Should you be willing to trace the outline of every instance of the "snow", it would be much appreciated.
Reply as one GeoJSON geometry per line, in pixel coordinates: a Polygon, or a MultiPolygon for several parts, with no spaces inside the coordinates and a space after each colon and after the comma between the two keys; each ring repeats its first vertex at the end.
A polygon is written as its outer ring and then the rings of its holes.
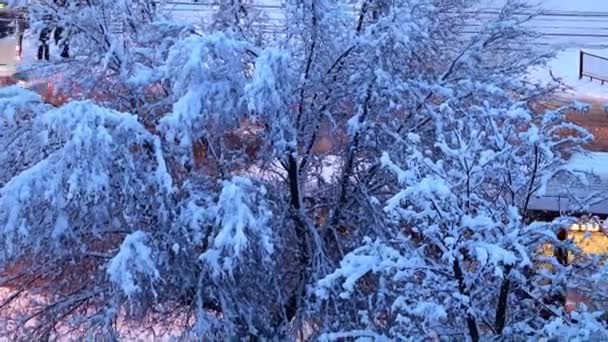
{"type": "MultiPolygon", "coordinates": [[[[560,51],[556,54],[555,58],[551,59],[545,67],[541,67],[531,70],[529,76],[530,80],[537,81],[547,81],[552,79],[552,75],[556,78],[560,79],[570,89],[566,91],[566,95],[575,95],[605,99],[608,99],[608,84],[603,86],[600,81],[594,80],[592,81],[587,78],[579,79],[579,74],[580,54],[581,48],[568,48],[560,51]]],[[[583,51],[608,58],[608,49],[585,49],[583,51]]],[[[608,61],[606,61],[606,67],[608,67],[608,61]]],[[[608,78],[608,69],[606,75],[608,78]]]]}
{"type": "Polygon", "coordinates": [[[329,289],[333,287],[339,280],[343,279],[342,284],[343,291],[339,294],[343,298],[348,298],[353,291],[356,284],[361,278],[369,272],[381,272],[387,268],[395,267],[396,264],[400,257],[399,252],[387,246],[378,240],[372,241],[366,237],[365,245],[348,254],[340,263],[340,267],[335,271],[319,281],[315,290],[315,295],[321,298],[327,298],[329,289]]]}
{"type": "Polygon", "coordinates": [[[152,249],[145,244],[148,238],[144,232],[140,231],[135,232],[127,235],[120,247],[119,251],[114,258],[112,258],[107,267],[107,273],[111,281],[115,284],[128,296],[132,296],[141,290],[141,286],[136,278],[135,274],[142,274],[149,277],[153,282],[161,278],[152,258],[152,249]]]}
{"type": "Polygon", "coordinates": [[[572,318],[582,324],[574,326],[560,317],[553,318],[543,329],[543,335],[549,337],[554,337],[560,340],[577,341],[605,340],[608,336],[606,334],[605,328],[597,321],[601,319],[602,312],[591,313],[587,312],[579,312],[575,311],[571,313],[572,318]]]}
{"type": "MultiPolygon", "coordinates": [[[[326,72],[343,46],[324,41],[312,62],[310,78],[303,77],[298,61],[307,50],[286,40],[280,49],[259,49],[228,34],[192,35],[184,31],[162,59],[151,59],[157,69],[140,68],[130,75],[132,84],[144,84],[161,77],[170,93],[162,101],[172,112],[161,120],[158,132],[167,134],[161,140],[144,128],[136,116],[106,110],[84,102],[75,102],[37,118],[52,150],[42,154],[43,161],[25,165],[0,192],[0,226],[8,236],[18,243],[20,226],[30,236],[15,247],[27,252],[73,238],[77,243],[40,251],[45,254],[64,253],[48,264],[60,268],[64,261],[79,257],[89,241],[81,237],[129,232],[124,239],[99,244],[94,260],[83,277],[91,276],[91,289],[104,291],[98,302],[114,311],[116,322],[132,308],[152,313],[186,303],[192,310],[184,321],[206,329],[200,337],[287,331],[288,324],[275,325],[274,316],[283,320],[285,304],[299,298],[295,323],[303,313],[317,314],[317,307],[328,308],[314,327],[322,340],[346,337],[359,340],[421,339],[438,320],[441,335],[451,329],[462,333],[466,316],[492,318],[500,278],[508,268],[514,289],[539,285],[539,274],[531,273],[532,279],[522,279],[518,264],[531,264],[530,257],[545,241],[529,241],[526,223],[513,209],[528,192],[528,163],[533,143],[549,154],[554,151],[544,129],[521,131],[533,118],[514,103],[493,81],[499,78],[519,87],[508,71],[494,67],[495,60],[466,69],[471,79],[447,78],[435,84],[436,76],[444,74],[444,65],[406,58],[416,72],[400,75],[404,55],[384,41],[403,43],[405,53],[419,51],[430,60],[443,56],[437,49],[419,45],[430,16],[420,15],[411,20],[423,34],[411,37],[391,19],[362,35],[364,42],[337,78],[326,72]],[[299,160],[303,139],[319,132],[318,124],[294,125],[297,112],[291,106],[302,88],[307,104],[304,120],[317,117],[321,102],[335,102],[331,109],[341,126],[349,116],[351,132],[357,131],[361,120],[341,99],[367,90],[367,70],[378,67],[384,74],[375,83],[366,124],[391,130],[393,119],[381,114],[394,107],[381,94],[398,94],[415,120],[426,117],[414,103],[424,100],[435,126],[421,137],[412,133],[393,142],[379,129],[376,136],[363,134],[357,148],[356,166],[341,165],[348,155],[338,148],[336,156],[320,157],[290,175],[298,181],[299,199],[284,181],[241,176],[245,170],[270,172],[266,165],[295,155],[299,160]],[[268,127],[264,140],[276,144],[262,150],[255,164],[215,142],[250,111],[268,127]],[[207,138],[209,168],[184,172],[175,162],[182,156],[174,154],[201,138],[207,138]],[[425,93],[439,87],[452,103],[440,111],[425,93]],[[278,139],[297,142],[294,154],[275,153],[278,139]],[[386,150],[380,161],[387,172],[367,172],[368,165],[376,162],[380,148],[386,150]],[[251,62],[250,48],[255,49],[257,67],[243,77],[243,63],[251,62]],[[310,180],[313,173],[327,180],[326,189],[310,180]],[[327,302],[301,295],[306,290],[327,302]],[[407,94],[393,89],[411,87],[407,94]],[[501,189],[508,187],[517,192],[512,195],[501,189]]],[[[521,319],[511,313],[523,312],[521,320],[541,320],[519,293],[510,292],[509,326],[521,319]]],[[[344,39],[347,30],[325,30],[332,23],[323,12],[320,30],[344,39]]],[[[540,169],[542,178],[562,161],[552,159],[540,169]]],[[[585,167],[574,157],[568,167],[570,171],[585,167]]],[[[508,65],[526,56],[505,56],[508,65]]],[[[550,126],[557,114],[540,120],[550,126]]],[[[557,335],[564,322],[558,322],[553,330],[557,335]]],[[[543,224],[539,234],[549,232],[543,224]]],[[[332,1],[320,1],[328,8],[332,1]]],[[[151,314],[150,326],[157,323],[151,314]]]]}
{"type": "MultiPolygon", "coordinates": [[[[74,205],[82,205],[91,208],[82,215],[95,217],[93,227],[104,221],[109,206],[114,205],[111,192],[111,184],[120,179],[121,191],[140,194],[143,188],[151,185],[158,189],[171,191],[171,180],[158,144],[151,145],[155,155],[156,168],[143,168],[130,147],[153,141],[154,137],[138,122],[137,117],[99,107],[89,102],[72,102],[66,106],[48,111],[48,107],[39,103],[39,97],[31,92],[15,87],[0,90],[0,109],[13,107],[32,110],[39,107],[40,111],[34,118],[17,125],[4,127],[2,132],[10,135],[12,130],[33,127],[36,131],[25,135],[9,145],[13,148],[38,152],[41,146],[55,146],[45,156],[29,160],[30,166],[11,175],[0,189],[0,232],[4,246],[0,258],[24,251],[13,250],[13,245],[28,235],[31,239],[32,248],[40,248],[42,242],[62,243],[61,238],[76,231],[76,235],[82,232],[83,225],[79,224],[81,216],[73,214],[74,205]],[[114,167],[116,159],[123,163],[122,168],[114,167]]],[[[0,154],[0,160],[9,172],[12,168],[10,155],[0,154]]]]}
{"type": "Polygon", "coordinates": [[[51,236],[54,240],[64,235],[69,228],[69,221],[68,217],[65,212],[61,210],[58,214],[51,236]]]}
{"type": "MultiPolygon", "coordinates": [[[[595,38],[591,40],[585,38],[585,42],[576,37],[552,42],[562,50],[550,61],[547,67],[531,71],[530,78],[537,80],[549,80],[551,71],[557,77],[563,79],[564,83],[572,88],[570,92],[574,94],[583,94],[596,97],[608,97],[608,88],[604,87],[598,81],[578,80],[579,53],[582,48],[587,52],[608,57],[608,44],[604,44],[605,38],[595,38]],[[607,49],[586,48],[591,45],[596,46],[602,44],[607,45],[607,49]]],[[[599,19],[587,20],[581,18],[571,23],[572,18],[558,16],[548,22],[544,20],[533,21],[533,25],[541,31],[553,30],[560,27],[560,33],[573,33],[576,27],[576,34],[604,34],[603,21],[599,24],[592,24],[599,19]]],[[[542,8],[555,13],[568,12],[589,12],[599,14],[608,13],[608,2],[592,0],[582,0],[573,2],[558,0],[542,0],[538,1],[530,0],[531,4],[538,5],[542,8]]],[[[166,3],[166,10],[172,18],[185,22],[198,23],[211,18],[213,7],[205,3],[166,3]]],[[[264,13],[269,30],[278,30],[277,26],[283,19],[282,11],[279,0],[259,0],[255,2],[264,13]]],[[[35,49],[36,45],[32,37],[27,37],[24,41],[24,60],[27,64],[34,60],[35,49]]],[[[481,7],[488,8],[498,8],[507,0],[486,0],[481,2],[481,7]]],[[[132,81],[136,83],[151,77],[149,70],[142,69],[134,75],[132,81]]],[[[13,51],[1,44],[14,44],[14,38],[0,40],[0,51],[13,51]]],[[[15,71],[14,66],[0,66],[0,77],[3,72],[12,75],[15,71]]]]}
{"type": "Polygon", "coordinates": [[[217,119],[228,126],[238,120],[236,116],[244,111],[243,104],[243,90],[246,82],[244,76],[233,71],[243,67],[240,59],[234,59],[226,60],[219,57],[224,55],[235,56],[243,54],[245,44],[222,33],[214,33],[209,35],[199,36],[193,35],[185,38],[171,47],[166,63],[161,67],[167,80],[176,77],[172,87],[173,95],[176,99],[173,105],[173,112],[160,119],[160,129],[166,134],[166,139],[170,141],[178,139],[183,147],[187,147],[205,135],[205,128],[201,123],[210,120],[217,119]]]}
{"type": "Polygon", "coordinates": [[[508,265],[514,265],[518,260],[514,253],[494,244],[479,242],[476,244],[475,251],[478,259],[482,265],[484,265],[489,262],[496,266],[496,269],[499,270],[499,264],[508,265]]]}
{"type": "Polygon", "coordinates": [[[219,248],[230,246],[234,249],[234,253],[238,255],[248,244],[245,232],[246,227],[257,228],[259,224],[264,224],[264,222],[258,222],[253,213],[247,206],[245,197],[246,195],[242,190],[241,186],[253,186],[249,180],[242,178],[236,178],[231,182],[225,182],[218,204],[219,213],[224,215],[217,217],[217,220],[223,227],[214,239],[214,247],[219,248]]]}
{"type": "Polygon", "coordinates": [[[592,173],[597,176],[608,181],[608,152],[589,152],[584,154],[576,154],[571,157],[566,167],[571,171],[576,172],[587,172],[592,173]]]}
{"type": "Polygon", "coordinates": [[[355,330],[351,331],[345,332],[325,333],[317,339],[322,342],[337,341],[350,340],[358,342],[386,342],[393,341],[393,339],[383,335],[376,333],[372,331],[364,330],[355,330]]]}
{"type": "MultiPolygon", "coordinates": [[[[605,21],[608,14],[608,1],[598,0],[580,0],[576,1],[554,0],[527,0],[530,5],[537,6],[552,15],[541,16],[531,20],[530,26],[542,33],[547,35],[544,39],[548,43],[559,50],[556,56],[550,60],[546,67],[532,70],[530,74],[531,79],[538,80],[551,80],[550,71],[555,76],[562,79],[565,84],[571,88],[567,95],[583,95],[595,97],[608,97],[608,86],[603,86],[597,81],[590,82],[589,79],[579,80],[579,55],[581,50],[601,56],[608,57],[608,41],[605,29],[605,21]]],[[[491,8],[498,8],[505,4],[507,0],[487,0],[482,2],[482,7],[491,8]]]]}
{"type": "Polygon", "coordinates": [[[0,127],[3,125],[14,125],[16,122],[18,112],[22,113],[24,111],[30,106],[41,105],[42,100],[38,94],[15,86],[11,86],[9,87],[4,87],[0,88],[0,127]]]}
{"type": "MultiPolygon", "coordinates": [[[[164,9],[171,18],[178,21],[193,24],[202,24],[210,21],[219,7],[208,1],[202,2],[191,2],[193,3],[173,1],[175,2],[166,2],[164,9]]],[[[281,6],[282,0],[254,0],[247,2],[256,5],[256,10],[260,12],[260,16],[264,18],[264,24],[268,26],[270,31],[275,26],[280,25],[284,19],[284,14],[281,6]]]]}
{"type": "MultiPolygon", "coordinates": [[[[32,195],[30,190],[33,188],[37,189],[39,183],[41,183],[40,179],[45,179],[45,175],[49,169],[49,164],[48,160],[44,160],[24,171],[18,176],[12,179],[0,189],[0,214],[7,213],[6,218],[3,223],[3,228],[1,232],[6,244],[4,252],[10,255],[14,252],[13,247],[16,242],[17,236],[24,237],[28,235],[26,220],[21,217],[24,210],[22,202],[27,202],[32,195]]],[[[48,184],[48,188],[55,190],[56,183],[48,184]]]]}
{"type": "Polygon", "coordinates": [[[435,303],[429,302],[418,302],[415,307],[410,310],[410,313],[414,315],[425,319],[434,320],[439,320],[443,319],[447,317],[447,313],[444,307],[435,303]]]}
{"type": "Polygon", "coordinates": [[[237,176],[228,181],[224,181],[222,191],[215,207],[211,209],[215,215],[215,224],[220,227],[213,239],[213,246],[200,256],[200,260],[211,267],[213,275],[217,276],[226,270],[230,275],[235,266],[235,262],[250,245],[255,242],[259,243],[261,251],[268,255],[272,254],[274,248],[272,238],[273,234],[268,224],[272,213],[265,208],[265,202],[258,197],[265,194],[265,188],[255,186],[250,179],[237,176]],[[251,209],[258,205],[257,210],[251,209]]]}
{"type": "Polygon", "coordinates": [[[482,214],[474,217],[469,216],[471,215],[466,215],[462,217],[462,226],[471,228],[476,229],[482,229],[493,228],[498,224],[490,217],[482,214]]]}
{"type": "Polygon", "coordinates": [[[349,136],[353,136],[361,130],[361,113],[357,113],[357,114],[350,118],[347,122],[347,132],[349,136]]]}
{"type": "Polygon", "coordinates": [[[412,179],[414,178],[414,174],[410,171],[403,170],[398,166],[391,160],[389,154],[384,151],[380,159],[382,166],[394,173],[398,179],[400,184],[405,185],[412,179]]]}
{"type": "Polygon", "coordinates": [[[286,105],[283,101],[284,95],[281,90],[288,88],[289,84],[285,83],[289,81],[289,73],[285,73],[285,70],[289,70],[289,67],[292,62],[291,57],[285,52],[277,48],[267,48],[260,53],[256,60],[256,65],[252,79],[245,87],[245,93],[248,99],[249,110],[256,111],[260,113],[271,112],[277,108],[281,108],[286,105]]]}
{"type": "Polygon", "coordinates": [[[608,2],[604,1],[592,0],[579,0],[575,1],[553,0],[532,0],[529,2],[533,4],[537,3],[541,8],[549,10],[571,11],[594,12],[594,13],[601,12],[608,12],[608,2]]]}
{"type": "Polygon", "coordinates": [[[571,106],[571,107],[573,110],[580,113],[585,114],[589,113],[591,109],[591,105],[587,103],[585,103],[578,101],[574,100],[571,106]]]}
{"type": "Polygon", "coordinates": [[[530,209],[557,211],[564,212],[581,210],[596,214],[608,214],[608,198],[605,196],[608,191],[608,152],[589,152],[582,154],[576,154],[570,158],[564,169],[585,178],[582,181],[576,180],[571,176],[569,177],[561,176],[551,180],[542,196],[537,196],[532,198],[530,204],[530,209]],[[594,196],[594,194],[598,194],[600,198],[595,198],[594,201],[588,201],[584,199],[594,196]],[[570,197],[573,196],[579,200],[574,202],[570,197]]]}
{"type": "MultiPolygon", "coordinates": [[[[600,0],[579,0],[575,1],[555,0],[529,0],[526,2],[533,6],[537,6],[545,10],[556,11],[574,11],[598,13],[603,12],[608,12],[608,2],[600,0]]],[[[508,0],[482,0],[481,2],[484,7],[497,8],[504,5],[508,0]]]]}

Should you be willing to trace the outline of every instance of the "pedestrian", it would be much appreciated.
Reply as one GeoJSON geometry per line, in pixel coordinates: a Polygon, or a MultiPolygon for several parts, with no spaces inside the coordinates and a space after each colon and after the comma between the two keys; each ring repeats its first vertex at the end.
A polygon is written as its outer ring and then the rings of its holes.
{"type": "Polygon", "coordinates": [[[17,27],[18,47],[18,58],[20,59],[22,58],[23,48],[23,39],[25,28],[25,22],[23,18],[19,16],[17,19],[17,27]]]}
{"type": "MultiPolygon", "coordinates": [[[[61,50],[60,56],[63,58],[69,58],[69,46],[68,39],[69,33],[64,27],[60,26],[56,26],[54,33],[54,39],[55,43],[61,50]]],[[[53,0],[55,4],[59,9],[67,6],[67,0],[53,0]]]]}
{"type": "Polygon", "coordinates": [[[49,53],[50,55],[48,40],[49,40],[50,30],[48,27],[44,27],[40,33],[39,38],[38,56],[38,60],[43,60],[49,61],[50,59],[49,53]]]}
{"type": "Polygon", "coordinates": [[[65,29],[62,27],[57,27],[54,31],[54,40],[56,45],[61,48],[61,52],[60,56],[63,58],[69,58],[69,46],[68,41],[66,37],[64,37],[65,29]]]}

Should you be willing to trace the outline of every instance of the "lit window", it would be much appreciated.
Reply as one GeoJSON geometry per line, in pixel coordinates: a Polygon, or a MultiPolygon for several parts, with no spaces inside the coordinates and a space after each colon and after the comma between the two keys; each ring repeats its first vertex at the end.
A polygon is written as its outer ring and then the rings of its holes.
{"type": "Polygon", "coordinates": [[[575,232],[599,232],[603,230],[608,230],[608,220],[601,220],[597,217],[588,217],[584,216],[576,223],[572,224],[569,228],[570,231],[575,232]]]}

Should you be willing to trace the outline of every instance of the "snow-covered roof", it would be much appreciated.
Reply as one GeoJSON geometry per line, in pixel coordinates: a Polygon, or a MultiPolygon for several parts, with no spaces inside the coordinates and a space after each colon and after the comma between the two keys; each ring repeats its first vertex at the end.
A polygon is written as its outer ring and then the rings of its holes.
{"type": "Polygon", "coordinates": [[[550,181],[544,195],[531,198],[530,209],[560,212],[587,212],[595,214],[608,215],[608,152],[590,152],[588,153],[574,155],[565,167],[574,174],[580,175],[580,178],[572,176],[560,176],[550,181]],[[583,174],[589,174],[586,178],[583,174]],[[571,200],[575,198],[578,200],[571,200]]]}
{"type": "Polygon", "coordinates": [[[577,154],[571,157],[567,166],[569,170],[576,172],[588,172],[593,174],[607,181],[607,187],[608,185],[608,152],[589,152],[585,154],[577,154]]]}

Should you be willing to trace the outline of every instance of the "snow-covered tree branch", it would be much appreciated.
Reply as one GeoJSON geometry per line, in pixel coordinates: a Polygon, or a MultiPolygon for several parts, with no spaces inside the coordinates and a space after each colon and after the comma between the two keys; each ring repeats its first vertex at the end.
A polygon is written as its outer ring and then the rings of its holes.
{"type": "MultiPolygon", "coordinates": [[[[250,1],[218,1],[208,19],[197,25],[176,21],[161,1],[101,1],[32,2],[28,7],[34,30],[61,26],[71,56],[26,66],[31,73],[51,79],[70,99],[64,106],[50,106],[34,93],[15,87],[0,89],[0,243],[0,304],[1,336],[16,339],[108,338],[116,339],[171,335],[193,340],[218,340],[227,338],[416,340],[431,336],[474,340],[499,336],[508,339],[608,336],[599,305],[566,313],[565,294],[569,285],[599,289],[606,270],[600,258],[584,255],[561,235],[574,218],[540,219],[531,204],[554,180],[584,179],[565,167],[568,158],[592,139],[590,133],[566,119],[569,106],[552,110],[538,109],[538,104],[550,100],[553,88],[526,80],[528,70],[545,62],[550,53],[532,43],[538,36],[527,27],[526,5],[510,0],[495,18],[481,15],[474,0],[287,0],[281,9],[283,24],[272,36],[261,23],[266,15],[250,1]],[[472,20],[484,29],[472,35],[461,28],[472,20]],[[546,253],[553,247],[574,256],[567,264],[558,253],[546,253]]],[[[608,298],[605,289],[585,293],[598,304],[608,298]]]]}

